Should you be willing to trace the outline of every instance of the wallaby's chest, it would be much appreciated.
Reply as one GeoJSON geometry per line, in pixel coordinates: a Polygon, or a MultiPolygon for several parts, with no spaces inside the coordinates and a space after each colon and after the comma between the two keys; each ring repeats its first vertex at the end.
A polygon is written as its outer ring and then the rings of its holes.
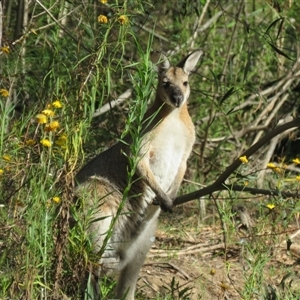
{"type": "Polygon", "coordinates": [[[151,134],[149,142],[149,151],[148,155],[149,159],[150,167],[155,176],[160,183],[163,189],[167,189],[177,175],[182,164],[185,164],[188,157],[192,149],[195,137],[194,136],[194,129],[192,123],[187,124],[180,120],[169,118],[168,122],[163,122],[156,127],[151,134]]]}

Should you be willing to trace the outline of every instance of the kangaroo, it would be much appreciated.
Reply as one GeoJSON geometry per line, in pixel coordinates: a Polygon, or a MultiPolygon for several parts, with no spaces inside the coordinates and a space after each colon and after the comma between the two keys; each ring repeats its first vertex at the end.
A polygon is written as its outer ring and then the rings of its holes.
{"type": "MultiPolygon", "coordinates": [[[[127,185],[128,170],[129,166],[128,159],[130,152],[128,145],[130,138],[125,143],[119,142],[93,159],[78,172],[76,179],[77,185],[76,192],[77,196],[83,198],[88,205],[97,208],[89,229],[95,253],[102,254],[97,269],[94,273],[95,278],[100,278],[113,272],[119,273],[115,297],[119,299],[133,300],[140,270],[153,241],[158,217],[161,209],[165,211],[172,211],[172,201],[176,196],[186,170],[186,162],[191,152],[195,139],[195,130],[187,108],[187,100],[190,94],[189,75],[195,67],[203,52],[198,50],[191,53],[175,66],[171,66],[167,58],[163,55],[153,54],[152,59],[157,65],[159,77],[155,101],[145,114],[144,120],[151,120],[149,124],[145,125],[137,167],[127,199],[123,200],[123,193],[127,185]],[[114,219],[120,208],[122,204],[121,214],[114,219]]],[[[99,285],[96,281],[93,299],[99,299],[99,285]]]]}

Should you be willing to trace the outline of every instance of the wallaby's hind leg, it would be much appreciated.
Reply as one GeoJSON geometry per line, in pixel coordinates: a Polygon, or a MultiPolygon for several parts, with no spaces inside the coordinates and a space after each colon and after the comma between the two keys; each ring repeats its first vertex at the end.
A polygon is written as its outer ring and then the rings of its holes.
{"type": "Polygon", "coordinates": [[[101,252],[102,254],[98,262],[93,264],[93,269],[88,275],[86,279],[90,288],[86,289],[85,294],[85,300],[96,300],[100,299],[99,279],[105,275],[119,271],[120,267],[120,259],[117,252],[115,243],[112,243],[110,238],[106,241],[106,236],[111,232],[111,224],[119,204],[118,205],[118,200],[122,198],[122,194],[114,189],[105,179],[94,176],[90,178],[77,188],[77,195],[83,199],[82,201],[87,207],[84,211],[87,224],[89,237],[93,245],[94,252],[98,257],[101,252]]]}
{"type": "Polygon", "coordinates": [[[152,242],[149,242],[148,245],[143,245],[143,249],[142,249],[136,253],[135,258],[135,259],[129,262],[128,263],[122,270],[119,275],[119,278],[117,283],[116,292],[116,298],[119,299],[125,299],[123,298],[126,294],[125,300],[134,300],[135,291],[137,282],[139,275],[140,270],[143,264],[147,254],[151,246],[152,242]]]}
{"type": "Polygon", "coordinates": [[[117,299],[123,299],[124,295],[126,295],[126,300],[134,300],[134,297],[136,286],[137,281],[140,269],[136,269],[133,265],[134,264],[128,264],[121,272],[119,276],[119,278],[116,290],[116,295],[117,299]]]}
{"type": "Polygon", "coordinates": [[[143,230],[140,234],[138,238],[133,242],[127,250],[126,255],[130,258],[126,266],[121,270],[118,281],[116,291],[116,295],[117,299],[120,299],[126,295],[126,300],[134,300],[134,296],[137,282],[139,275],[140,270],[145,260],[147,254],[155,238],[155,233],[157,222],[158,216],[160,211],[161,210],[157,207],[152,206],[148,211],[145,220],[145,224],[143,230]]]}

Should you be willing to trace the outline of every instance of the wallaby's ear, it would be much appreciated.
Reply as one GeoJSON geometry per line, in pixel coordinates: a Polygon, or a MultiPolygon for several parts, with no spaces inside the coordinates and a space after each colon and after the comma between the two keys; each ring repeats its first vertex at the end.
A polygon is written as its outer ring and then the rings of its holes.
{"type": "Polygon", "coordinates": [[[157,71],[161,72],[169,68],[170,67],[170,63],[168,59],[163,53],[155,51],[154,51],[152,52],[151,53],[151,59],[152,63],[156,66],[157,71]]]}
{"type": "Polygon", "coordinates": [[[186,57],[179,63],[178,62],[177,67],[179,67],[183,69],[186,74],[190,74],[190,73],[195,67],[198,61],[202,55],[203,53],[203,51],[199,49],[193,52],[186,57]]]}

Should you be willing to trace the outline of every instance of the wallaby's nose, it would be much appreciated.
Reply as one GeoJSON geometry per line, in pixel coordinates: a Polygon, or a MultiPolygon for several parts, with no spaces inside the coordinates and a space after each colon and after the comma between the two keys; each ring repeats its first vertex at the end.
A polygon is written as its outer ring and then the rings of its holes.
{"type": "Polygon", "coordinates": [[[175,107],[180,107],[183,101],[183,95],[179,92],[174,92],[172,95],[171,100],[175,107]]]}

